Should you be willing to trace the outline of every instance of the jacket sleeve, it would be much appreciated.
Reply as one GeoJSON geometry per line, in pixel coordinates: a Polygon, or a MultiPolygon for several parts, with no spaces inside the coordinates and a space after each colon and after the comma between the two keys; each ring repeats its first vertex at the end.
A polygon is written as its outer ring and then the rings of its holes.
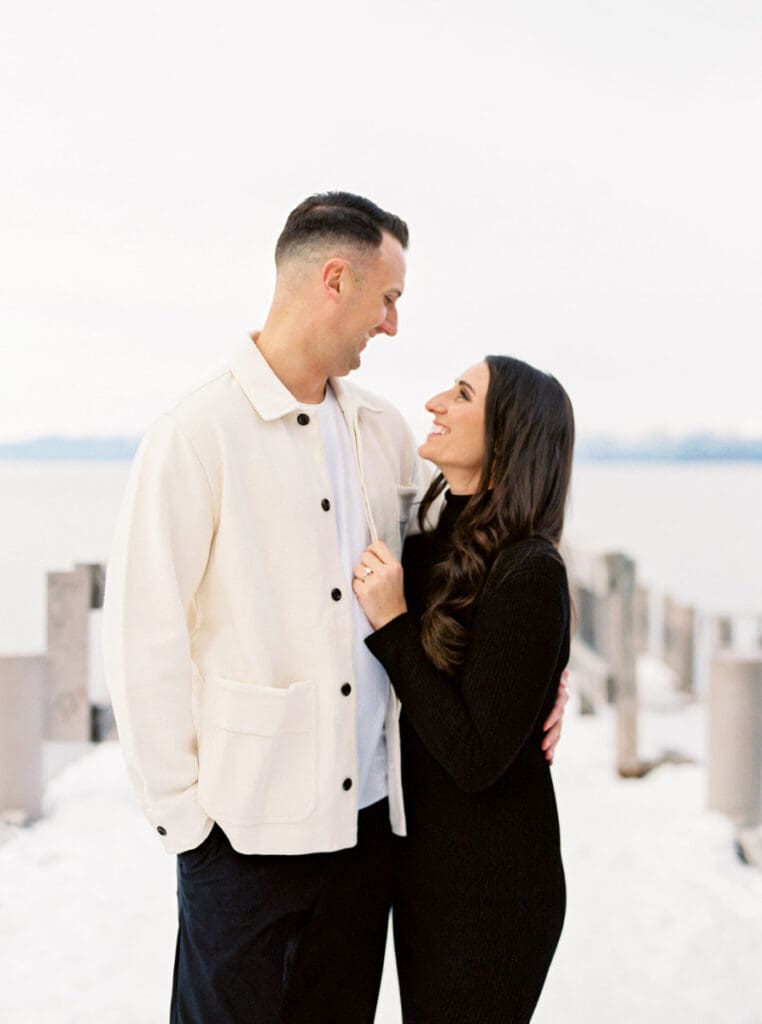
{"type": "Polygon", "coordinates": [[[417,624],[408,612],[399,616],[368,637],[365,642],[385,668],[403,706],[405,715],[426,747],[464,792],[477,792],[491,786],[505,773],[533,732],[550,689],[557,683],[555,670],[569,622],[561,584],[544,574],[522,572],[503,581],[478,607],[468,659],[455,679],[436,669],[424,653],[417,624]]]}
{"type": "Polygon", "coordinates": [[[136,456],[117,525],[107,572],[103,628],[104,663],[121,746],[141,807],[171,853],[197,846],[208,830],[210,820],[196,799],[198,770],[197,737],[191,707],[193,676],[191,638],[195,622],[195,595],[206,568],[215,527],[215,504],[210,483],[195,451],[170,414],[159,419],[145,437],[136,456]]]}

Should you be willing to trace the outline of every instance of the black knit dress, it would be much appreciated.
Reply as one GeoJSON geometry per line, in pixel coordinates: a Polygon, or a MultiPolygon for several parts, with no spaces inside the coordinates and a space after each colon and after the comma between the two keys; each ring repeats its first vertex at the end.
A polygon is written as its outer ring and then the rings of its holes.
{"type": "Polygon", "coordinates": [[[556,806],[549,768],[541,748],[543,722],[554,704],[561,673],[569,657],[569,595],[565,571],[550,544],[536,540],[512,544],[493,568],[474,615],[472,641],[465,664],[456,678],[444,676],[427,660],[419,639],[418,623],[425,605],[430,567],[447,554],[453,527],[468,498],[448,494],[436,532],[408,538],[403,557],[408,611],[372,634],[365,642],[386,669],[404,708],[401,715],[402,761],[408,838],[400,841],[394,914],[394,931],[404,1024],[522,1024],[532,1017],[561,931],[565,908],[565,889],[556,806]]]}

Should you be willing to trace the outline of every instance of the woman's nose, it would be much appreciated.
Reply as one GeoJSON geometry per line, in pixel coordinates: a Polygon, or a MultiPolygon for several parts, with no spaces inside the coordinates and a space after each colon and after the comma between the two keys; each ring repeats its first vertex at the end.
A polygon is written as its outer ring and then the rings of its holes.
{"type": "Polygon", "coordinates": [[[443,411],[446,407],[445,398],[445,393],[439,393],[428,400],[424,407],[428,412],[435,413],[443,411]]]}

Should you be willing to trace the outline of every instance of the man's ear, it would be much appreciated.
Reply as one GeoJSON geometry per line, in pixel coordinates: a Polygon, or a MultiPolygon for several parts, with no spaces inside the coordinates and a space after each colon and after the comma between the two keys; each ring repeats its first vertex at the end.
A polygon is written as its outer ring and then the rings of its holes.
{"type": "Polygon", "coordinates": [[[342,291],[346,287],[348,276],[348,267],[346,261],[337,257],[329,260],[323,266],[321,276],[323,287],[330,297],[337,301],[342,291]]]}

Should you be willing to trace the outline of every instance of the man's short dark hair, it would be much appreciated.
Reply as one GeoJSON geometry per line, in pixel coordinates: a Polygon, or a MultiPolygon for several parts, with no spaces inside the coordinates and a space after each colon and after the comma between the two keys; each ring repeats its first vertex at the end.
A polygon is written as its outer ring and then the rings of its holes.
{"type": "Polygon", "coordinates": [[[327,242],[343,242],[367,249],[378,248],[382,242],[382,232],[386,231],[398,241],[403,248],[407,248],[409,234],[406,223],[398,217],[383,210],[368,199],[350,193],[337,191],[313,195],[302,202],[290,214],[276,245],[275,258],[277,266],[286,256],[295,255],[300,250],[306,252],[316,244],[327,242]]]}

